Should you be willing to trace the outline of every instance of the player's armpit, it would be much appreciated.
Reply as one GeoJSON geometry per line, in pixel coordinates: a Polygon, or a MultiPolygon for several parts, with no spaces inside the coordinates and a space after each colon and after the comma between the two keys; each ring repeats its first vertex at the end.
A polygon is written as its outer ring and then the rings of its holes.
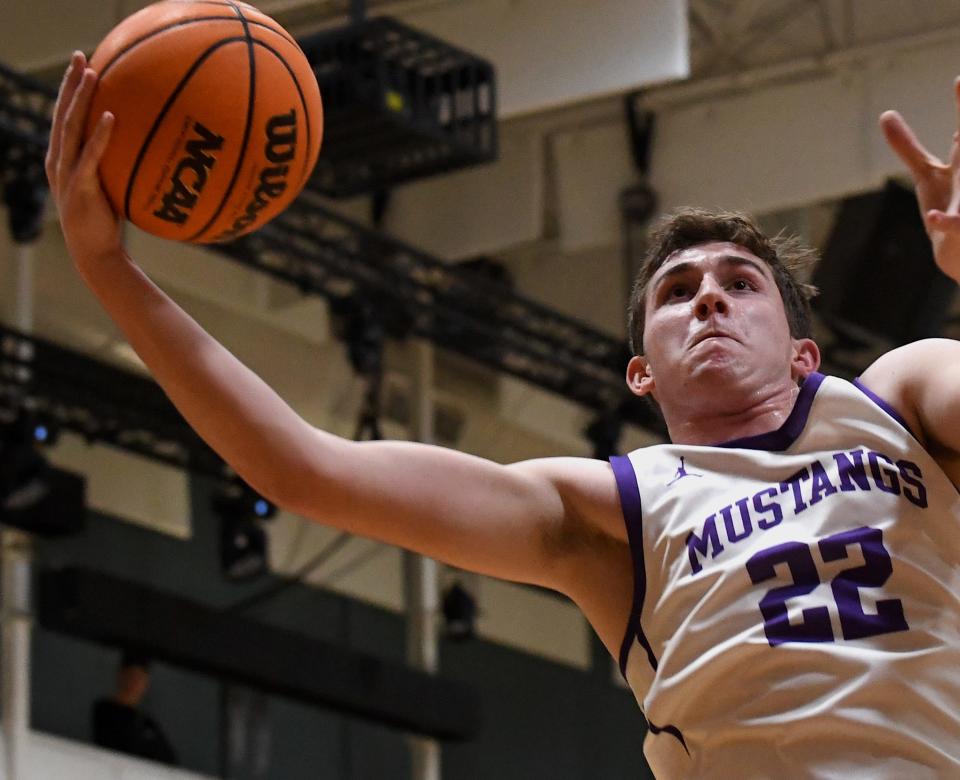
{"type": "Polygon", "coordinates": [[[351,442],[311,428],[315,441],[301,448],[303,453],[302,472],[272,498],[286,509],[343,530],[422,553],[458,567],[505,579],[532,583],[568,592],[568,577],[579,551],[587,549],[596,535],[608,533],[601,525],[607,523],[616,534],[619,514],[615,483],[608,463],[578,458],[551,458],[503,466],[484,459],[440,447],[397,441],[351,442]]]}
{"type": "Polygon", "coordinates": [[[895,349],[878,359],[861,377],[862,383],[893,406],[904,418],[921,441],[955,484],[960,484],[960,342],[949,339],[926,339],[895,349]]]}

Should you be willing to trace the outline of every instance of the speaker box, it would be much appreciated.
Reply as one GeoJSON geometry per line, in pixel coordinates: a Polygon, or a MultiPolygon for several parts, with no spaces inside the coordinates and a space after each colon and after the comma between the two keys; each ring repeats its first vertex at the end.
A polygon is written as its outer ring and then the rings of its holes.
{"type": "Polygon", "coordinates": [[[86,513],[86,481],[82,476],[46,465],[41,471],[13,487],[0,502],[0,523],[42,536],[58,536],[82,532],[85,525],[86,513]]]}
{"type": "Polygon", "coordinates": [[[812,281],[821,291],[813,300],[814,307],[824,321],[839,335],[859,340],[873,336],[898,345],[941,333],[956,290],[956,284],[937,269],[913,191],[893,181],[888,181],[882,190],[845,199],[839,209],[835,224],[812,281]]]}

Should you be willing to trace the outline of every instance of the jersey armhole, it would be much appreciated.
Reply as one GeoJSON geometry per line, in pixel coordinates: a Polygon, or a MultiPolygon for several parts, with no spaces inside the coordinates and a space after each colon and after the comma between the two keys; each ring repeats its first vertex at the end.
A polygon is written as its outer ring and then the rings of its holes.
{"type": "Polygon", "coordinates": [[[646,580],[642,523],[642,508],[639,488],[632,463],[628,456],[612,456],[610,460],[616,481],[629,542],[631,553],[634,583],[633,599],[629,618],[619,655],[619,667],[622,675],[626,678],[627,660],[635,638],[639,641],[646,651],[651,665],[656,671],[657,660],[642,629],[641,618],[646,591],[646,580]]]}
{"type": "Polygon", "coordinates": [[[916,434],[910,427],[906,421],[894,407],[863,384],[858,376],[852,383],[882,410],[889,416],[902,426],[914,439],[919,440],[916,434]]]}

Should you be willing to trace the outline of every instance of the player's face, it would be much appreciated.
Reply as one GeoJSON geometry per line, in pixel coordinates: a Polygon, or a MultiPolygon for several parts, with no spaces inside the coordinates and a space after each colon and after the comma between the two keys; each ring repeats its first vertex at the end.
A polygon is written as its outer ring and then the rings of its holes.
{"type": "Polygon", "coordinates": [[[781,296],[768,265],[743,247],[728,242],[712,242],[681,250],[668,258],[654,276],[648,288],[644,342],[646,353],[643,358],[651,376],[644,388],[634,384],[635,391],[652,393],[660,403],[704,387],[719,396],[738,387],[761,387],[773,382],[796,381],[794,361],[799,340],[792,340],[781,296]]]}

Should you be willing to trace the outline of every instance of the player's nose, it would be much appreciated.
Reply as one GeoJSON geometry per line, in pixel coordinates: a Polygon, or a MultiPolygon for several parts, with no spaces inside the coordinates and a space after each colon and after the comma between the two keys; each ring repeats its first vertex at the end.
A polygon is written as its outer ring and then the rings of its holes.
{"type": "Polygon", "coordinates": [[[728,310],[728,303],[726,294],[722,286],[708,275],[703,278],[695,296],[693,300],[694,313],[698,319],[704,320],[715,314],[726,314],[728,310]]]}

